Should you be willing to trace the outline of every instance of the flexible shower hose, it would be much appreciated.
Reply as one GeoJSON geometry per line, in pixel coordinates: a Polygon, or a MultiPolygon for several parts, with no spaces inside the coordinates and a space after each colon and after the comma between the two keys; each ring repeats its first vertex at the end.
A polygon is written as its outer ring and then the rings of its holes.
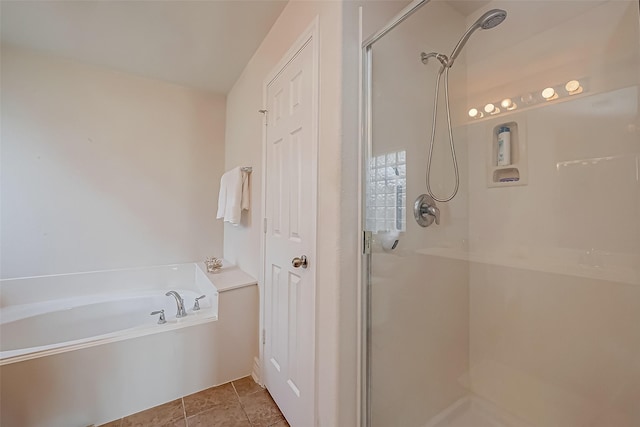
{"type": "Polygon", "coordinates": [[[458,192],[459,184],[459,174],[452,132],[449,98],[448,84],[449,66],[446,62],[443,62],[438,74],[436,82],[433,113],[433,119],[430,145],[427,164],[426,177],[426,185],[428,194],[437,202],[447,202],[453,199],[458,192]],[[453,161],[455,177],[455,187],[452,194],[445,198],[438,198],[431,189],[430,182],[430,174],[436,128],[436,123],[438,107],[438,99],[440,79],[443,73],[445,74],[445,99],[449,139],[451,155],[453,161]]]}

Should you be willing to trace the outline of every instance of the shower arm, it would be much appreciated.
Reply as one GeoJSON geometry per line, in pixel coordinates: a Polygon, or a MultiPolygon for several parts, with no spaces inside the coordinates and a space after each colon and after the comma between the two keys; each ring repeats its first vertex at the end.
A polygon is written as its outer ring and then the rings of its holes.
{"type": "Polygon", "coordinates": [[[436,52],[432,52],[428,53],[422,52],[421,55],[421,60],[423,64],[427,64],[429,59],[432,58],[436,58],[442,65],[440,72],[442,72],[444,68],[450,66],[449,63],[449,59],[446,55],[436,52]]]}

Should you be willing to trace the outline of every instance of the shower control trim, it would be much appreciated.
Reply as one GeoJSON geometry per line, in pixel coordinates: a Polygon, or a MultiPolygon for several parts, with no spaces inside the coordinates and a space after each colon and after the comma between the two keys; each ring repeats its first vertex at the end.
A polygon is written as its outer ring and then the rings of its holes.
{"type": "Polygon", "coordinates": [[[426,194],[421,194],[416,200],[414,204],[414,216],[418,224],[423,227],[427,227],[433,224],[434,220],[438,226],[440,223],[440,211],[432,197],[426,194]]]}

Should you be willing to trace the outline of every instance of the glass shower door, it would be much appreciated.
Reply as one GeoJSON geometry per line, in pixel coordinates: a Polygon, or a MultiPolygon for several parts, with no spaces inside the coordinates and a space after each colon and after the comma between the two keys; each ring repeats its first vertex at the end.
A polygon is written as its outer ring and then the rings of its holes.
{"type": "MultiPolygon", "coordinates": [[[[367,405],[370,426],[463,427],[635,427],[640,425],[640,213],[640,15],[638,1],[430,1],[370,46],[365,66],[368,137],[365,142],[364,227],[372,235],[363,287],[367,302],[367,405]],[[449,72],[448,85],[452,131],[460,180],[459,193],[449,202],[436,202],[441,222],[421,227],[414,218],[415,199],[427,192],[425,180],[433,120],[436,81],[442,63],[434,58],[423,64],[421,52],[449,54],[464,33],[490,9],[505,9],[508,17],[495,28],[475,30],[449,72]],[[508,153],[503,152],[507,132],[508,153]]],[[[445,77],[440,80],[430,184],[436,198],[445,198],[454,190],[455,178],[446,118],[445,77]]]]}
{"type": "MultiPolygon", "coordinates": [[[[456,150],[461,185],[457,195],[450,203],[436,203],[442,217],[438,226],[432,218],[430,227],[423,228],[414,220],[414,205],[417,198],[426,192],[425,180],[435,85],[440,63],[435,60],[423,65],[420,52],[449,51],[464,31],[465,21],[445,3],[432,3],[421,9],[372,46],[371,143],[369,154],[365,227],[372,235],[369,284],[371,303],[370,397],[372,426],[422,426],[444,408],[466,395],[466,387],[459,381],[469,368],[469,314],[468,261],[462,255],[467,244],[467,184],[466,134],[459,129],[459,99],[466,97],[466,72],[463,58],[450,69],[449,85],[456,150]]],[[[438,142],[434,147],[431,173],[432,191],[443,198],[455,188],[452,158],[447,146],[438,142]]],[[[436,141],[447,141],[447,116],[439,114],[436,130],[436,141]]],[[[446,112],[443,85],[438,107],[440,113],[446,112]]]]}

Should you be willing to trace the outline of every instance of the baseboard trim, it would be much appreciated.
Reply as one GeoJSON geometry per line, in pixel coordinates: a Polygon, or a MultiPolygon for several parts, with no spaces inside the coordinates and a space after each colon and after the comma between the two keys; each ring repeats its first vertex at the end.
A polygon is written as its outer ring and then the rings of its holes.
{"type": "Polygon", "coordinates": [[[265,386],[264,385],[261,380],[261,370],[260,365],[261,367],[260,361],[258,357],[254,357],[253,369],[251,375],[255,382],[260,385],[265,386]]]}

